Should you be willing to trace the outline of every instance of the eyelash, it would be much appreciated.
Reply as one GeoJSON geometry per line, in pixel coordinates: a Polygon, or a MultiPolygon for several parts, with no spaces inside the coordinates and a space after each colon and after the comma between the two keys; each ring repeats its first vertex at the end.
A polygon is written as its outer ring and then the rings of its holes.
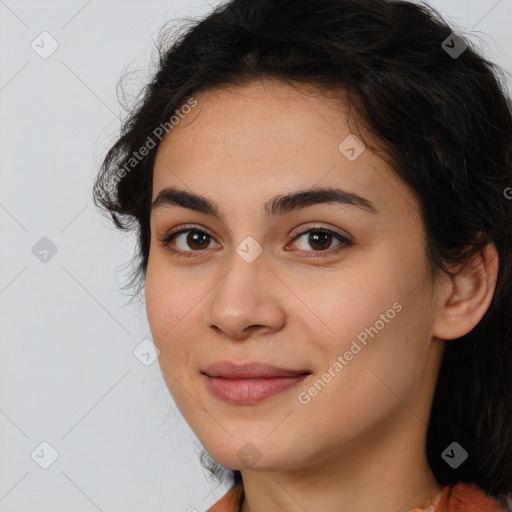
{"type": "MultiPolygon", "coordinates": [[[[350,246],[354,243],[337,232],[316,226],[308,225],[305,230],[298,233],[293,237],[291,241],[295,241],[303,236],[312,232],[325,233],[332,235],[342,243],[334,249],[314,251],[309,251],[299,250],[301,253],[312,253],[304,257],[323,257],[335,254],[342,250],[346,247],[350,246]]],[[[178,257],[197,257],[192,253],[204,252],[204,250],[186,251],[177,250],[171,247],[171,243],[178,235],[189,232],[195,232],[204,234],[211,239],[214,238],[206,232],[202,230],[196,225],[184,225],[178,230],[169,232],[163,237],[158,239],[164,247],[172,252],[178,257]]]]}

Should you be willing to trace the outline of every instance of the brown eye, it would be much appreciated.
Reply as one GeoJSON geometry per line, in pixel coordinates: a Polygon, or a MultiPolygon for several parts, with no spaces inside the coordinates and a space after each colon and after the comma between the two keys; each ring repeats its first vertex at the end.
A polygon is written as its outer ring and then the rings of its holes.
{"type": "Polygon", "coordinates": [[[308,243],[314,248],[322,250],[324,249],[328,249],[332,241],[333,237],[330,233],[324,232],[310,232],[308,238],[308,243]]]}
{"type": "MultiPolygon", "coordinates": [[[[337,253],[345,247],[352,245],[352,242],[340,234],[328,229],[324,229],[316,226],[299,233],[294,237],[292,241],[304,239],[301,243],[304,247],[299,247],[299,253],[304,253],[304,257],[315,257],[328,256],[337,253]],[[333,246],[333,241],[338,241],[338,244],[333,246]]],[[[191,257],[196,256],[210,248],[210,243],[215,241],[212,236],[194,226],[184,226],[180,229],[169,233],[159,240],[165,248],[169,250],[177,256],[191,257]]]]}
{"type": "Polygon", "coordinates": [[[159,239],[163,246],[179,256],[193,256],[195,252],[200,252],[208,249],[213,238],[207,233],[192,226],[193,230],[186,226],[181,229],[167,234],[163,238],[159,239]],[[173,248],[174,244],[177,248],[173,248]]]}
{"type": "Polygon", "coordinates": [[[208,247],[209,243],[209,236],[205,233],[197,231],[189,231],[185,242],[188,247],[196,249],[204,249],[208,247]]]}
{"type": "Polygon", "coordinates": [[[338,233],[333,232],[333,231],[316,227],[309,229],[298,234],[293,239],[293,241],[303,239],[302,247],[299,247],[300,252],[310,253],[315,252],[322,254],[311,254],[312,257],[321,256],[325,253],[329,254],[336,253],[344,247],[352,244],[352,242],[338,233]],[[339,243],[335,246],[333,250],[329,250],[334,240],[338,240],[339,243]],[[312,252],[310,248],[314,249],[312,252]]]}

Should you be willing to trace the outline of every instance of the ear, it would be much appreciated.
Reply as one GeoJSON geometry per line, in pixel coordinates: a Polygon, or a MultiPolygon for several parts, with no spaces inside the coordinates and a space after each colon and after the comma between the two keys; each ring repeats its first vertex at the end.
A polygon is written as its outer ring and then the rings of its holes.
{"type": "Polygon", "coordinates": [[[486,312],[492,300],[496,285],[499,263],[499,257],[494,243],[490,243],[470,262],[459,266],[453,279],[448,280],[444,294],[441,299],[433,333],[436,338],[448,340],[458,338],[470,332],[480,321],[486,312]]]}

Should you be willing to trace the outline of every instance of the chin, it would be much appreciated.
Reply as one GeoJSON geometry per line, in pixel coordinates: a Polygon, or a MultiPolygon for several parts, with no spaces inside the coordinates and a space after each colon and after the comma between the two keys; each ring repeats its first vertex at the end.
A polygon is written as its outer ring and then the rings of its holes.
{"type": "Polygon", "coordinates": [[[287,456],[284,460],[283,456],[290,453],[290,448],[286,447],[281,439],[275,438],[272,442],[263,435],[260,437],[254,437],[251,442],[251,436],[245,435],[240,438],[229,438],[225,444],[213,441],[202,443],[211,458],[227,469],[238,470],[276,471],[293,468],[295,463],[287,456]]]}

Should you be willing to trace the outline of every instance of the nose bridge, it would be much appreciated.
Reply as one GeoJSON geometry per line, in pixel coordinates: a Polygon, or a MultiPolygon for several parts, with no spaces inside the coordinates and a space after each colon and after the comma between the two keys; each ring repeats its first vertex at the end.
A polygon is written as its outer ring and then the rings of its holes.
{"type": "Polygon", "coordinates": [[[217,303],[231,304],[233,309],[240,308],[255,307],[260,300],[260,294],[262,290],[258,288],[264,286],[271,275],[266,266],[267,262],[262,250],[255,258],[254,247],[244,241],[234,248],[228,259],[226,267],[228,270],[215,288],[213,295],[217,303]]]}
{"type": "Polygon", "coordinates": [[[279,324],[283,321],[283,312],[276,293],[277,282],[272,273],[266,266],[268,262],[264,252],[260,249],[258,256],[255,252],[257,248],[251,240],[245,240],[234,248],[227,261],[226,272],[211,292],[206,321],[208,325],[217,327],[231,336],[235,337],[242,336],[245,328],[254,325],[269,326],[273,328],[279,328],[279,324]]]}

